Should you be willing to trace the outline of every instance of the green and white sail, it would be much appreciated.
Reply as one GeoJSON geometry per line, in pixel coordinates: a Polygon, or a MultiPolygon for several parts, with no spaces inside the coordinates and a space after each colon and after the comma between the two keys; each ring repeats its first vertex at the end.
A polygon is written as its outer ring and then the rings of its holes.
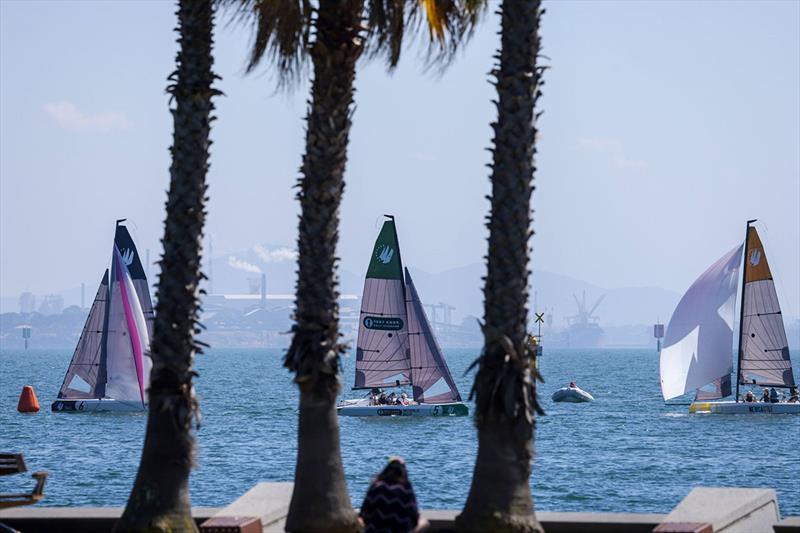
{"type": "Polygon", "coordinates": [[[356,356],[355,389],[406,385],[410,383],[410,361],[404,277],[394,218],[385,221],[376,241],[366,276],[362,299],[356,356]]]}

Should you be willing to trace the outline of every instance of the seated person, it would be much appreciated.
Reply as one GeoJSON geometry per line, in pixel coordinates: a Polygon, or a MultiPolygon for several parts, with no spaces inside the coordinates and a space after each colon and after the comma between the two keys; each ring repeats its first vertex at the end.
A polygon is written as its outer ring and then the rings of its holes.
{"type": "Polygon", "coordinates": [[[744,397],[744,401],[749,403],[757,401],[756,400],[755,396],[752,391],[748,391],[745,395],[744,397]]]}
{"type": "Polygon", "coordinates": [[[798,391],[797,387],[792,387],[790,390],[790,397],[787,401],[787,403],[798,403],[800,400],[798,397],[798,391]]]}
{"type": "Polygon", "coordinates": [[[577,388],[576,382],[575,381],[571,381],[569,384],[569,388],[577,388]]]}
{"type": "Polygon", "coordinates": [[[762,402],[769,403],[770,401],[770,395],[769,390],[765,388],[763,391],[761,399],[762,402]]]}
{"type": "Polygon", "coordinates": [[[401,393],[399,402],[400,402],[401,405],[409,405],[409,401],[406,393],[401,393]]]}
{"type": "Polygon", "coordinates": [[[771,387],[769,395],[769,399],[770,403],[779,403],[779,397],[778,393],[774,387],[771,387]]]}
{"type": "Polygon", "coordinates": [[[429,525],[428,521],[420,516],[415,494],[408,477],[408,473],[404,461],[400,458],[392,457],[389,463],[370,485],[359,512],[359,523],[364,533],[393,532],[413,533],[423,531],[429,525]]]}
{"type": "Polygon", "coordinates": [[[369,405],[378,405],[378,399],[381,392],[382,391],[378,388],[372,388],[369,393],[369,405]]]}
{"type": "Polygon", "coordinates": [[[380,405],[384,405],[388,404],[387,398],[385,394],[385,393],[382,392],[379,396],[378,399],[378,404],[380,405]]]}

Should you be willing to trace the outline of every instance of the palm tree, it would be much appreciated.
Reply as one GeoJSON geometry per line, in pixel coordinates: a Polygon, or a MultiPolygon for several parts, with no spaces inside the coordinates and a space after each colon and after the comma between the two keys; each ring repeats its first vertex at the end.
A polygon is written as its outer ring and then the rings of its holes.
{"type": "Polygon", "coordinates": [[[356,63],[365,51],[370,56],[384,55],[390,70],[399,60],[403,39],[409,27],[413,30],[422,27],[421,20],[425,18],[431,41],[431,63],[447,63],[476,20],[481,0],[319,0],[315,8],[309,0],[219,0],[235,8],[237,16],[254,21],[255,37],[248,69],[252,70],[267,53],[278,69],[283,84],[297,79],[308,58],[314,67],[307,121],[305,152],[300,170],[297,195],[301,208],[298,236],[298,275],[292,343],[285,357],[285,366],[294,373],[300,392],[298,448],[294,490],[286,523],[288,531],[355,531],[358,527],[347,490],[341,458],[337,414],[334,407],[339,389],[340,355],[346,348],[339,342],[336,263],[340,203],[343,194],[349,132],[351,124],[356,63]]]}
{"type": "Polygon", "coordinates": [[[206,182],[210,142],[209,135],[213,106],[210,98],[218,93],[211,87],[215,77],[212,71],[213,8],[210,0],[178,0],[178,16],[179,48],[176,71],[171,75],[168,90],[175,102],[172,112],[174,129],[168,198],[157,306],[151,350],[153,362],[149,392],[149,410],[144,448],[137,476],[125,510],[115,527],[115,531],[197,531],[192,517],[188,486],[189,473],[193,462],[194,438],[191,431],[192,421],[198,419],[198,406],[192,383],[194,354],[201,352],[201,344],[194,337],[198,332],[199,293],[202,235],[205,218],[206,182]]]}
{"type": "Polygon", "coordinates": [[[532,212],[530,206],[533,183],[536,128],[534,108],[540,94],[542,67],[536,64],[540,49],[539,24],[541,13],[540,0],[504,0],[500,10],[502,25],[499,64],[491,73],[496,77],[498,118],[492,125],[494,131],[493,146],[491,211],[487,226],[490,232],[484,293],[485,302],[484,347],[477,364],[478,370],[472,391],[476,401],[476,420],[479,448],[469,495],[463,511],[457,518],[457,529],[465,531],[542,531],[536,518],[529,481],[533,451],[533,433],[536,411],[540,412],[535,393],[535,379],[539,376],[531,365],[532,357],[526,339],[529,263],[532,212]]]}

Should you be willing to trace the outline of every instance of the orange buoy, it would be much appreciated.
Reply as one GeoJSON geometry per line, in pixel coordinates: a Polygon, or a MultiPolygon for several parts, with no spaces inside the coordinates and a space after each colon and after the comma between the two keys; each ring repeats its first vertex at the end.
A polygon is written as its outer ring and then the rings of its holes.
{"type": "Polygon", "coordinates": [[[28,385],[24,386],[20,396],[17,409],[22,413],[33,413],[38,412],[40,408],[38,400],[32,387],[28,385]]]}

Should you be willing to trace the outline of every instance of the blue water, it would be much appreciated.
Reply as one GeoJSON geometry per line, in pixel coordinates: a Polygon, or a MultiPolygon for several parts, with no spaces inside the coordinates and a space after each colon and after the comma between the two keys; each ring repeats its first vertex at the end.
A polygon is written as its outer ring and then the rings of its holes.
{"type": "MultiPolygon", "coordinates": [[[[799,455],[800,415],[687,416],[685,406],[665,406],[660,397],[657,355],[651,350],[549,350],[540,362],[546,381],[538,390],[547,415],[538,419],[535,444],[536,456],[531,482],[538,511],[668,512],[695,486],[737,486],[777,488],[782,515],[800,515],[799,455]],[[554,404],[548,399],[554,390],[573,379],[597,398],[593,404],[554,404]]],[[[0,451],[24,452],[30,469],[50,472],[43,505],[124,505],[135,475],[145,428],[145,415],[81,414],[51,414],[49,404],[56,394],[72,351],[0,351],[0,451]],[[24,384],[33,385],[44,410],[37,415],[23,415],[16,412],[17,398],[24,384]]],[[[280,350],[214,350],[199,357],[197,387],[203,411],[203,424],[197,436],[199,451],[191,482],[193,505],[216,506],[227,504],[260,480],[292,480],[295,464],[298,393],[280,362],[280,350]]],[[[442,419],[384,418],[341,418],[342,451],[349,488],[355,504],[359,505],[370,479],[390,455],[404,455],[422,508],[461,508],[468,492],[476,450],[476,435],[471,417],[442,419]]],[[[462,375],[476,353],[470,350],[448,350],[447,356],[463,395],[467,396],[472,377],[462,375]]],[[[32,483],[21,476],[0,477],[0,490],[32,483]]],[[[346,390],[351,385],[353,359],[344,358],[346,390]]],[[[800,355],[793,353],[796,377],[800,355]]]]}

